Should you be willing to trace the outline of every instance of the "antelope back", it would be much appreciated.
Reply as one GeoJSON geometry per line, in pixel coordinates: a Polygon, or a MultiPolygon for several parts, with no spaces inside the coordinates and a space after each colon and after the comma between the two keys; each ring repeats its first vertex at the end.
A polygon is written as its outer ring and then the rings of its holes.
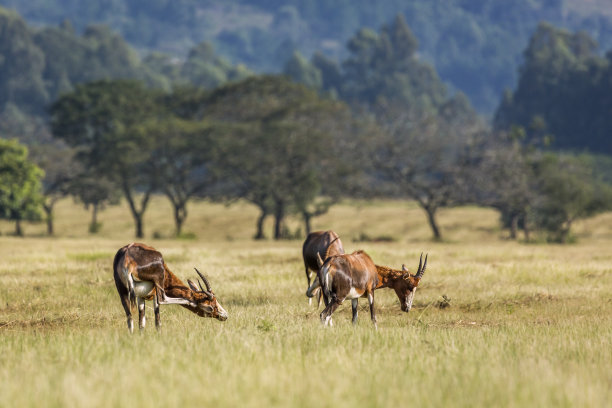
{"type": "Polygon", "coordinates": [[[328,230],[330,231],[319,231],[310,233],[307,237],[303,245],[303,256],[305,265],[310,269],[315,271],[319,269],[319,266],[317,260],[317,253],[324,260],[333,255],[344,254],[344,249],[341,241],[338,235],[334,231],[328,230]]]}

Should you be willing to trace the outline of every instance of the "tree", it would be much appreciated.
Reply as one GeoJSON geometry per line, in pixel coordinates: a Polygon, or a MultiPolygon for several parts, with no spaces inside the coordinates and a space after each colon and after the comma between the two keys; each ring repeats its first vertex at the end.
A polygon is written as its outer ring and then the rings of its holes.
{"type": "Polygon", "coordinates": [[[447,99],[446,89],[433,67],[420,61],[416,54],[418,43],[402,16],[398,15],[392,24],[384,26],[378,34],[368,29],[362,29],[347,43],[350,55],[343,63],[344,73],[341,97],[353,106],[364,106],[373,111],[381,104],[389,105],[393,104],[408,105],[427,113],[433,111],[447,99]]]}
{"type": "Polygon", "coordinates": [[[538,191],[538,197],[533,208],[535,221],[538,226],[549,232],[549,239],[556,242],[565,243],[569,240],[571,227],[576,220],[589,217],[612,208],[612,186],[604,183],[594,177],[589,157],[576,157],[549,153],[545,155],[535,165],[536,184],[538,191]]]}
{"type": "Polygon", "coordinates": [[[118,204],[120,196],[118,189],[115,183],[111,182],[108,178],[91,173],[83,172],[72,180],[69,186],[69,191],[72,196],[83,204],[86,210],[91,207],[92,212],[92,216],[89,227],[89,232],[93,234],[97,233],[100,229],[102,225],[98,221],[98,213],[108,205],[118,204]]]}
{"type": "Polygon", "coordinates": [[[227,182],[231,181],[232,189],[239,196],[260,207],[261,214],[258,220],[258,239],[264,235],[261,229],[264,218],[270,214],[274,216],[274,239],[284,238],[284,219],[290,214],[314,201],[324,185],[330,183],[339,176],[339,172],[332,170],[337,162],[342,162],[342,150],[335,150],[340,140],[347,137],[351,121],[350,114],[342,103],[321,99],[316,92],[280,77],[268,76],[248,79],[239,83],[224,86],[213,92],[204,103],[207,120],[214,124],[216,165],[228,174],[227,182]]]}
{"type": "Polygon", "coordinates": [[[48,102],[49,95],[45,89],[42,77],[44,66],[44,55],[34,44],[32,34],[22,19],[13,12],[0,8],[0,31],[2,35],[0,39],[0,109],[3,110],[6,104],[13,103],[23,111],[40,113],[44,104],[48,102]]]}
{"type": "Polygon", "coordinates": [[[143,137],[155,139],[155,146],[151,156],[155,158],[152,163],[158,187],[173,205],[176,230],[177,237],[181,234],[184,222],[188,214],[187,207],[189,200],[196,196],[202,197],[209,193],[214,183],[215,178],[209,168],[210,154],[210,127],[207,123],[187,121],[176,118],[170,118],[160,121],[154,121],[145,125],[143,137]]]}
{"type": "Polygon", "coordinates": [[[596,42],[583,32],[572,33],[542,22],[531,38],[528,46],[524,53],[524,62],[519,71],[519,79],[515,91],[505,93],[495,115],[494,122],[496,129],[509,130],[513,125],[528,128],[534,123],[545,132],[552,135],[552,147],[559,149],[588,149],[590,152],[612,154],[612,144],[608,135],[612,129],[612,120],[608,112],[608,108],[612,102],[612,84],[609,80],[612,69],[610,57],[605,58],[598,55],[596,42]]]}
{"type": "Polygon", "coordinates": [[[474,195],[478,204],[495,208],[500,212],[500,219],[504,228],[510,228],[510,239],[517,239],[519,227],[523,229],[526,242],[530,239],[530,229],[533,223],[531,219],[533,205],[537,197],[533,164],[539,159],[541,152],[533,143],[525,144],[526,133],[523,128],[515,127],[509,132],[491,132],[486,138],[480,162],[477,168],[474,186],[474,195]]]}
{"type": "Polygon", "coordinates": [[[91,169],[96,175],[108,177],[118,185],[127,201],[135,224],[136,236],[141,239],[144,235],[143,217],[156,184],[152,153],[155,141],[142,132],[141,125],[162,112],[157,103],[157,93],[146,89],[141,83],[127,80],[104,80],[77,86],[74,91],[59,98],[51,108],[53,136],[63,140],[69,145],[80,149],[78,157],[86,168],[91,169]]]}
{"type": "Polygon", "coordinates": [[[75,159],[75,150],[67,147],[63,143],[56,141],[32,146],[31,151],[33,159],[44,171],[44,177],[42,181],[42,187],[43,199],[42,206],[45,213],[45,220],[47,224],[47,234],[51,236],[54,235],[54,217],[53,213],[55,205],[60,199],[68,195],[74,178],[82,171],[80,164],[75,159]]]}
{"type": "Polygon", "coordinates": [[[286,63],[282,72],[296,82],[306,85],[308,87],[315,89],[320,89],[322,86],[322,76],[320,70],[310,63],[298,52],[294,52],[292,56],[286,63]]]}
{"type": "Polygon", "coordinates": [[[390,113],[391,117],[385,119],[386,126],[375,155],[376,174],[383,181],[382,190],[388,194],[414,199],[425,212],[435,240],[442,240],[442,234],[436,218],[437,212],[440,208],[473,202],[472,185],[480,157],[481,139],[483,135],[482,125],[465,100],[459,96],[440,108],[440,114],[422,117],[419,113],[410,115],[410,112],[390,113]]]}
{"type": "Polygon", "coordinates": [[[15,221],[15,235],[24,236],[21,224],[22,220],[36,220],[40,218],[39,206],[42,202],[41,189],[41,179],[44,175],[43,171],[28,159],[28,149],[14,140],[0,139],[0,218],[15,221]]]}

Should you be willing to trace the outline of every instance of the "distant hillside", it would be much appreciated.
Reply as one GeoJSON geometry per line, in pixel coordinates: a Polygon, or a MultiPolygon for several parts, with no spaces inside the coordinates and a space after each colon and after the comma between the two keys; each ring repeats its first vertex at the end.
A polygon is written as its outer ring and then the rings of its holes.
{"type": "Polygon", "coordinates": [[[518,67],[530,36],[540,21],[545,20],[555,25],[573,30],[585,30],[600,43],[604,50],[612,47],[612,2],[605,0],[515,0],[511,1],[489,0],[388,0],[381,2],[366,0],[341,1],[315,0],[239,0],[221,2],[209,0],[78,0],[0,0],[0,5],[15,9],[31,23],[56,25],[68,18],[79,32],[92,22],[105,23],[121,33],[127,41],[141,51],[158,50],[183,57],[191,47],[204,40],[211,41],[220,53],[235,63],[240,61],[256,71],[279,72],[296,49],[307,56],[318,50],[339,61],[346,56],[346,41],[361,27],[377,29],[401,12],[420,43],[421,57],[433,63],[443,80],[468,95],[475,107],[485,114],[491,114],[499,103],[503,90],[516,84],[518,67]]]}

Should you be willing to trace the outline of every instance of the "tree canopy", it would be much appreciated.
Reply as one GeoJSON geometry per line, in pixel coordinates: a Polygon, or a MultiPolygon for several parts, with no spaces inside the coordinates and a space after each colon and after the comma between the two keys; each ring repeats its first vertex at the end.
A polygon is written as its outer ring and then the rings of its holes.
{"type": "Polygon", "coordinates": [[[42,201],[41,186],[41,179],[44,175],[43,171],[28,159],[28,149],[14,140],[0,139],[0,218],[15,221],[16,225],[15,234],[19,236],[23,235],[20,221],[40,219],[40,205],[42,201]]]}
{"type": "Polygon", "coordinates": [[[555,149],[576,150],[588,149],[592,152],[612,154],[612,141],[609,137],[612,127],[612,118],[609,114],[609,108],[612,104],[612,83],[608,80],[612,74],[611,55],[604,57],[598,55],[596,42],[583,32],[574,33],[542,23],[534,34],[525,52],[525,60],[519,71],[521,76],[515,90],[506,94],[497,111],[495,118],[495,127],[505,130],[516,124],[530,130],[529,134],[539,137],[543,134],[552,135],[551,144],[555,149]]]}

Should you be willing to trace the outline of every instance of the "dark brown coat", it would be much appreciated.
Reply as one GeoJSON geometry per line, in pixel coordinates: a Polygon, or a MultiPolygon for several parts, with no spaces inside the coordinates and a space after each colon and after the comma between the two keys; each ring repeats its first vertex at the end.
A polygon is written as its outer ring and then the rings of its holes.
{"type": "MultiPolygon", "coordinates": [[[[330,256],[344,254],[345,252],[341,241],[338,234],[331,230],[326,231],[318,231],[310,233],[306,238],[303,245],[303,259],[305,268],[305,272],[308,283],[309,292],[314,292],[318,284],[311,288],[311,284],[312,272],[317,273],[319,269],[318,256],[325,260],[330,256]]],[[[319,281],[315,277],[315,282],[319,281]]],[[[310,298],[315,294],[308,296],[310,298]]]]}
{"type": "Polygon", "coordinates": [[[357,321],[358,297],[367,297],[369,302],[372,322],[376,326],[377,322],[374,305],[374,293],[375,289],[387,287],[394,289],[399,299],[403,311],[409,312],[414,297],[414,293],[426,268],[427,256],[423,265],[422,254],[417,274],[411,275],[402,265],[402,271],[382,266],[375,265],[369,255],[362,251],[357,251],[351,254],[330,256],[322,265],[319,271],[319,279],[325,296],[329,299],[329,303],[320,315],[322,323],[326,325],[331,322],[331,315],[344,300],[349,298],[352,302],[353,324],[357,321]]]}
{"type": "Polygon", "coordinates": [[[139,314],[139,325],[142,330],[145,324],[144,305],[144,300],[153,300],[157,328],[161,327],[159,312],[159,304],[178,304],[202,317],[213,317],[223,321],[227,319],[227,312],[222,308],[212,290],[206,277],[196,270],[204,282],[206,289],[200,284],[199,290],[190,279],[187,286],[176,276],[172,273],[164,261],[161,253],[149,246],[139,243],[132,243],[119,249],[115,256],[113,264],[113,274],[116,286],[127,317],[128,329],[133,332],[132,315],[131,311],[135,303],[138,302],[139,314]]]}

